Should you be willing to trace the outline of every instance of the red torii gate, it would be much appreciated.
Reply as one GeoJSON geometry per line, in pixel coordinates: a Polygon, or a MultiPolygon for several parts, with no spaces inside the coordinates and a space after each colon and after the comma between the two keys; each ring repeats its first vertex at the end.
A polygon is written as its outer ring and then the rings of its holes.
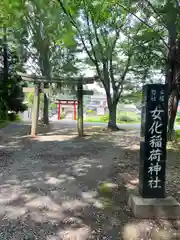
{"type": "Polygon", "coordinates": [[[58,120],[62,119],[61,118],[61,105],[73,105],[73,109],[74,115],[73,119],[76,120],[76,108],[78,104],[78,101],[76,100],[58,100],[60,99],[56,100],[56,103],[58,107],[58,112],[57,117],[58,115],[58,120]]]}

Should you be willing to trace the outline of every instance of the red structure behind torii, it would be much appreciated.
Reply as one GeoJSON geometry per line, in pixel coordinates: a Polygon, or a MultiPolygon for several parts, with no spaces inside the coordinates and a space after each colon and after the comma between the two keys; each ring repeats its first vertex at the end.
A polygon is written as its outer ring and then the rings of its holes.
{"type": "Polygon", "coordinates": [[[76,120],[76,106],[78,105],[78,101],[76,100],[57,100],[56,105],[57,103],[58,108],[58,112],[57,117],[58,115],[58,120],[62,119],[61,118],[61,105],[72,105],[74,110],[74,115],[73,119],[76,120]]]}

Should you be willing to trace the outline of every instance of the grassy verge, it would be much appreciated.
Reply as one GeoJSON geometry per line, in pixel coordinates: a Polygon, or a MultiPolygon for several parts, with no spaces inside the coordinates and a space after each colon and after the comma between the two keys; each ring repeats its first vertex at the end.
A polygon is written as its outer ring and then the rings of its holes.
{"type": "Polygon", "coordinates": [[[176,117],[176,123],[175,121],[176,125],[180,125],[180,115],[178,113],[176,117]]]}
{"type": "Polygon", "coordinates": [[[10,114],[9,113],[8,118],[7,120],[0,121],[0,129],[7,127],[11,122],[21,122],[22,120],[19,115],[14,114],[10,114]]]}
{"type": "Polygon", "coordinates": [[[6,120],[8,121],[0,121],[0,129],[3,128],[7,127],[10,121],[6,120]]]}
{"type": "Polygon", "coordinates": [[[176,139],[176,140],[180,140],[180,130],[176,130],[176,137],[175,135],[176,139]]]}
{"type": "MultiPolygon", "coordinates": [[[[137,114],[133,112],[120,112],[122,113],[118,114],[117,119],[117,123],[129,123],[127,124],[136,123],[140,123],[140,116],[137,114]]],[[[107,123],[109,118],[108,114],[101,116],[88,117],[85,119],[83,120],[86,122],[100,122],[107,123]]]]}

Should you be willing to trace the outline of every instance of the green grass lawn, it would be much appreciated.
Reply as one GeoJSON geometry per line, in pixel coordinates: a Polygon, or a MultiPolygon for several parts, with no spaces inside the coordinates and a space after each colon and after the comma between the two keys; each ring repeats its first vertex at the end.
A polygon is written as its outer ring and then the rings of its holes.
{"type": "Polygon", "coordinates": [[[180,140],[180,130],[176,130],[176,140],[180,140]]]}
{"type": "MultiPolygon", "coordinates": [[[[136,113],[132,112],[122,112],[118,114],[117,119],[117,123],[141,123],[141,116],[136,113]]],[[[107,123],[108,121],[108,114],[106,114],[102,116],[94,116],[92,117],[90,116],[84,119],[85,122],[102,122],[107,123]]],[[[176,125],[180,125],[180,115],[177,115],[176,120],[176,125]]]]}
{"type": "Polygon", "coordinates": [[[176,124],[179,125],[180,125],[180,114],[178,113],[177,112],[176,120],[176,124]]]}
{"type": "Polygon", "coordinates": [[[8,119],[6,120],[0,121],[0,129],[3,128],[7,127],[9,123],[10,124],[12,122],[21,122],[22,121],[21,117],[17,114],[9,114],[8,119]]]}
{"type": "Polygon", "coordinates": [[[8,127],[9,121],[0,121],[0,129],[3,128],[5,128],[7,125],[8,127]]]}
{"type": "MultiPolygon", "coordinates": [[[[133,112],[122,112],[118,114],[117,115],[117,123],[140,123],[140,119],[141,119],[140,115],[137,114],[133,112]]],[[[90,116],[84,119],[85,122],[104,122],[104,123],[108,122],[109,117],[107,113],[106,115],[101,116],[97,116],[93,117],[90,116]]]]}

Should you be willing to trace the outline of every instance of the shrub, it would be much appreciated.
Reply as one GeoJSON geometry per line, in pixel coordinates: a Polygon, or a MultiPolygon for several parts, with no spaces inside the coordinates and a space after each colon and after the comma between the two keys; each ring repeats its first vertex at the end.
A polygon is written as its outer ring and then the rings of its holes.
{"type": "Polygon", "coordinates": [[[15,121],[22,121],[22,119],[19,114],[16,114],[16,118],[15,121]]]}
{"type": "Polygon", "coordinates": [[[176,122],[180,123],[180,116],[177,116],[176,118],[176,122]]]}
{"type": "Polygon", "coordinates": [[[176,140],[180,140],[180,130],[176,130],[175,135],[176,140]]]}
{"type": "Polygon", "coordinates": [[[12,112],[13,113],[8,113],[8,120],[11,121],[15,121],[16,119],[16,113],[12,112]]]}
{"type": "Polygon", "coordinates": [[[50,109],[52,110],[56,110],[57,108],[57,104],[53,103],[50,104],[50,109]]]}
{"type": "Polygon", "coordinates": [[[92,113],[94,111],[90,109],[86,111],[88,112],[86,113],[92,113]]]}
{"type": "Polygon", "coordinates": [[[100,121],[104,122],[108,122],[109,118],[109,116],[110,115],[106,114],[100,117],[100,121]]]}
{"type": "Polygon", "coordinates": [[[1,121],[0,119],[0,129],[3,128],[4,128],[9,125],[7,124],[10,122],[6,121],[1,121]]]}
{"type": "Polygon", "coordinates": [[[135,119],[131,117],[126,115],[121,115],[123,116],[120,116],[116,119],[123,122],[132,122],[136,120],[137,119],[135,119]]]}
{"type": "Polygon", "coordinates": [[[87,122],[102,122],[102,120],[100,120],[100,117],[96,116],[95,117],[91,116],[90,117],[86,117],[85,120],[87,122]]]}
{"type": "Polygon", "coordinates": [[[87,109],[87,114],[88,116],[92,116],[96,115],[96,111],[95,111],[91,109],[89,109],[88,111],[87,109]]]}
{"type": "Polygon", "coordinates": [[[8,113],[8,120],[11,121],[21,121],[21,119],[19,115],[14,112],[10,112],[12,113],[8,113]]]}
{"type": "Polygon", "coordinates": [[[62,112],[61,115],[61,119],[64,119],[65,117],[65,112],[62,112]]]}
{"type": "Polygon", "coordinates": [[[132,112],[122,112],[118,115],[117,119],[118,121],[125,122],[136,122],[140,121],[140,117],[141,119],[140,115],[136,114],[138,113],[132,112]]]}
{"type": "MultiPolygon", "coordinates": [[[[125,122],[129,123],[138,122],[140,121],[140,116],[138,114],[129,112],[130,113],[124,112],[122,112],[117,118],[117,122],[122,123],[120,122],[125,122]]],[[[102,116],[86,117],[86,121],[93,122],[108,122],[109,120],[109,114],[106,114],[102,116]]]]}

